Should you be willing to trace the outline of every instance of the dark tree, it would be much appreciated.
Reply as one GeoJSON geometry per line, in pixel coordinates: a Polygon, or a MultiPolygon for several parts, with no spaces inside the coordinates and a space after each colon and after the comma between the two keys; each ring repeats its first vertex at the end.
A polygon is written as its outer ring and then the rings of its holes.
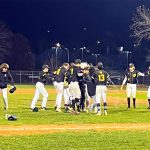
{"type": "Polygon", "coordinates": [[[12,44],[13,44],[11,58],[11,62],[14,64],[12,65],[14,69],[29,70],[34,68],[34,57],[31,51],[31,47],[29,42],[27,38],[23,35],[18,33],[13,35],[12,44]]]}
{"type": "Polygon", "coordinates": [[[133,23],[130,27],[133,32],[132,36],[135,37],[136,41],[135,40],[135,44],[140,45],[141,41],[144,39],[150,40],[150,12],[149,8],[145,8],[145,6],[139,6],[138,8],[137,6],[136,15],[135,13],[132,19],[133,23]]]}
{"type": "MultiPolygon", "coordinates": [[[[136,47],[141,45],[141,44],[142,40],[144,44],[144,42],[149,42],[150,38],[150,12],[149,8],[147,8],[144,6],[141,6],[137,7],[136,13],[134,15],[132,19],[133,23],[130,27],[130,28],[132,31],[133,32],[131,36],[133,36],[135,38],[135,42],[134,46],[136,46],[136,47]]],[[[150,51],[148,51],[148,55],[146,56],[146,60],[149,61],[150,61],[150,51]]],[[[145,45],[142,44],[144,47],[145,45]]]]}
{"type": "Polygon", "coordinates": [[[3,62],[7,60],[7,58],[10,54],[10,52],[12,48],[12,38],[13,34],[9,27],[4,23],[5,22],[0,21],[0,62],[3,62]]]}

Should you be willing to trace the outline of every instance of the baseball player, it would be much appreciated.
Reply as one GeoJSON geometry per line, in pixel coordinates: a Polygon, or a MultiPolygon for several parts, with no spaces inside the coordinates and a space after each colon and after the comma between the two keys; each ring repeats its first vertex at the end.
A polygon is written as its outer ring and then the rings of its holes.
{"type": "Polygon", "coordinates": [[[2,93],[2,95],[4,102],[4,110],[7,110],[8,108],[8,103],[7,88],[7,84],[10,83],[11,84],[11,88],[12,88],[16,87],[14,85],[14,81],[9,71],[8,72],[9,66],[7,63],[2,63],[0,66],[0,89],[2,93]]]}
{"type": "Polygon", "coordinates": [[[106,94],[107,88],[106,86],[107,82],[111,79],[108,77],[110,77],[108,73],[104,70],[103,69],[103,64],[102,62],[98,62],[98,65],[97,63],[98,70],[96,70],[93,76],[94,77],[94,81],[96,85],[96,94],[97,110],[97,115],[101,115],[102,114],[100,105],[101,101],[99,100],[103,100],[104,108],[104,115],[107,115],[107,107],[106,94]]]}
{"type": "Polygon", "coordinates": [[[70,63],[69,68],[66,74],[64,82],[64,93],[63,94],[65,102],[65,111],[66,113],[71,112],[72,112],[72,95],[71,97],[70,92],[69,85],[71,81],[70,82],[71,69],[72,71],[75,64],[74,63],[70,63]]]}
{"type": "Polygon", "coordinates": [[[90,112],[94,111],[92,110],[97,107],[96,96],[96,87],[95,83],[93,79],[93,75],[95,71],[95,69],[92,65],[91,67],[90,65],[89,72],[86,76],[85,79],[87,87],[86,85],[86,87],[89,97],[87,97],[87,99],[89,102],[89,108],[90,112]],[[93,102],[91,105],[90,102],[90,97],[93,101],[93,102]]]}
{"type": "Polygon", "coordinates": [[[42,70],[39,75],[39,80],[36,84],[36,88],[34,97],[31,104],[31,110],[35,111],[34,110],[34,108],[37,106],[35,106],[39,98],[39,97],[41,93],[43,97],[42,106],[42,110],[47,110],[46,106],[48,97],[48,93],[44,86],[46,83],[50,78],[49,70],[49,66],[45,64],[45,65],[42,66],[42,70]]]}
{"type": "MultiPolygon", "coordinates": [[[[149,85],[147,93],[148,103],[148,108],[146,109],[150,109],[150,87],[149,85]]],[[[145,73],[145,76],[150,76],[150,65],[148,69],[145,73]]]]}
{"type": "Polygon", "coordinates": [[[61,112],[61,107],[62,97],[64,89],[64,82],[65,76],[67,72],[68,68],[69,70],[69,64],[67,63],[65,63],[61,66],[63,67],[58,68],[56,72],[55,73],[54,83],[53,83],[55,88],[57,92],[56,102],[55,106],[56,108],[56,112],[61,112]]]}
{"type": "Polygon", "coordinates": [[[80,66],[81,68],[82,73],[83,71],[83,76],[79,82],[79,86],[80,86],[80,82],[83,84],[80,88],[81,92],[81,96],[80,109],[84,112],[88,112],[88,111],[87,107],[88,109],[90,102],[90,97],[88,93],[87,84],[88,77],[89,73],[89,69],[90,67],[88,63],[86,62],[82,62],[80,66]],[[86,103],[86,109],[85,106],[85,101],[86,103]]]}
{"type": "Polygon", "coordinates": [[[85,62],[81,62],[80,66],[82,73],[83,71],[83,77],[82,75],[79,79],[79,85],[81,93],[80,105],[80,109],[82,112],[86,112],[85,104],[85,100],[87,100],[86,103],[89,101],[89,96],[87,92],[87,86],[85,80],[84,80],[86,75],[89,73],[88,70],[88,64],[85,62]]]}
{"type": "Polygon", "coordinates": [[[136,85],[138,82],[138,80],[137,80],[139,76],[143,76],[145,75],[137,70],[135,70],[135,67],[133,63],[130,63],[129,65],[129,69],[130,70],[126,71],[124,79],[121,86],[121,91],[123,87],[126,82],[127,82],[127,88],[126,86],[127,95],[127,99],[128,107],[127,107],[129,110],[130,106],[130,98],[132,95],[133,101],[133,107],[136,108],[136,85]]]}
{"type": "Polygon", "coordinates": [[[79,81],[81,77],[82,79],[83,73],[84,72],[82,72],[80,67],[81,61],[80,59],[76,59],[75,61],[75,65],[70,68],[68,74],[70,83],[69,86],[70,97],[72,102],[73,113],[78,114],[79,114],[80,110],[80,103],[81,93],[79,85],[79,81]],[[77,111],[76,112],[75,107],[77,107],[77,111]]]}
{"type": "Polygon", "coordinates": [[[69,108],[68,108],[70,104],[70,96],[69,89],[69,85],[67,77],[67,73],[65,74],[64,83],[64,87],[63,94],[65,105],[64,103],[65,111],[66,112],[70,111],[69,110],[69,108]]]}

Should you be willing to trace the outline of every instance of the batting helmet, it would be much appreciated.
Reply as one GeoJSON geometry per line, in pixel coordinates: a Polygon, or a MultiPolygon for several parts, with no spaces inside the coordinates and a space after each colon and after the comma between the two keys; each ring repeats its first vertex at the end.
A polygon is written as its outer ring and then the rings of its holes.
{"type": "Polygon", "coordinates": [[[97,65],[98,69],[103,69],[103,63],[102,62],[98,62],[97,65]]]}

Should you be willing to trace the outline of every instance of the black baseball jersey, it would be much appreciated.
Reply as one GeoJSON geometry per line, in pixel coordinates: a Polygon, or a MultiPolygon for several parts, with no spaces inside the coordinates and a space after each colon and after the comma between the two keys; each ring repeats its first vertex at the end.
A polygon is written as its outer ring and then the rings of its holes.
{"type": "Polygon", "coordinates": [[[87,85],[87,87],[88,93],[90,97],[95,95],[96,93],[96,85],[93,79],[93,74],[90,73],[84,78],[87,85]]]}
{"type": "Polygon", "coordinates": [[[70,81],[74,82],[78,82],[82,80],[83,78],[83,74],[81,68],[76,66],[72,66],[74,67],[70,68],[67,74],[68,78],[69,78],[69,82],[72,82],[70,81]]]}
{"type": "Polygon", "coordinates": [[[50,73],[48,72],[41,71],[39,74],[39,82],[40,82],[44,84],[48,83],[46,82],[49,81],[51,77],[50,78],[50,73]]]}
{"type": "Polygon", "coordinates": [[[125,77],[127,77],[127,83],[136,84],[137,84],[138,80],[138,77],[140,72],[138,70],[134,70],[133,72],[128,71],[125,73],[125,77]]]}
{"type": "Polygon", "coordinates": [[[14,81],[9,71],[5,72],[2,72],[1,70],[0,75],[0,88],[2,89],[3,88],[7,88],[7,84],[10,83],[13,87],[14,85],[14,81]]]}
{"type": "Polygon", "coordinates": [[[106,85],[109,78],[109,75],[106,71],[102,70],[96,70],[93,77],[94,77],[94,81],[96,85],[106,85]]]}
{"type": "Polygon", "coordinates": [[[54,81],[59,82],[64,82],[64,79],[67,72],[67,69],[65,67],[61,67],[57,69],[54,74],[55,74],[54,81]]]}
{"type": "Polygon", "coordinates": [[[146,76],[150,76],[150,70],[147,70],[145,73],[146,76]]]}

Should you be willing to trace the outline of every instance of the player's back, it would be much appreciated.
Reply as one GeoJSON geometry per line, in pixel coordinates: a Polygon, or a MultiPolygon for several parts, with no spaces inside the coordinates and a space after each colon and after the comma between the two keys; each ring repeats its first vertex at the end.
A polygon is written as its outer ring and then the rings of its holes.
{"type": "Polygon", "coordinates": [[[97,70],[96,72],[95,70],[94,77],[94,81],[96,85],[106,85],[107,83],[108,77],[109,79],[109,74],[104,70],[97,70]]]}

